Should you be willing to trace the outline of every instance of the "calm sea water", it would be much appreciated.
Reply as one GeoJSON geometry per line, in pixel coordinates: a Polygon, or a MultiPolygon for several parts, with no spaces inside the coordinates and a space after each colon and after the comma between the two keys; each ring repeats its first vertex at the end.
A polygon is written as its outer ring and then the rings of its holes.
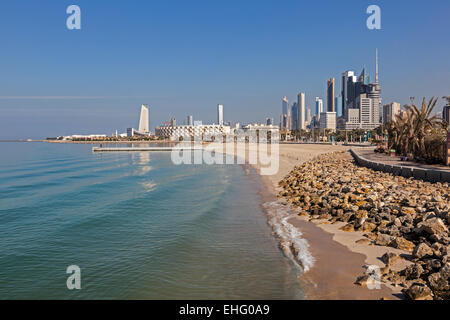
{"type": "Polygon", "coordinates": [[[173,165],[169,153],[92,153],[90,145],[34,143],[1,143],[0,170],[0,299],[262,299],[293,299],[304,298],[297,280],[297,269],[280,251],[268,225],[254,177],[247,175],[241,166],[173,165]],[[78,265],[81,269],[81,290],[68,290],[66,268],[70,265],[78,265]]]}

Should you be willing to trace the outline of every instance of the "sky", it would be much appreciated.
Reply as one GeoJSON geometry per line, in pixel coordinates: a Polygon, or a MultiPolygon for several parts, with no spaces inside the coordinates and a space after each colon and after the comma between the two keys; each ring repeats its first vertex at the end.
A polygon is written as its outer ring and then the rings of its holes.
{"type": "MultiPolygon", "coordinates": [[[[282,1],[251,0],[205,1],[159,1],[43,0],[37,1],[13,0],[0,2],[0,139],[41,138],[75,134],[126,132],[126,127],[138,127],[140,104],[150,105],[150,125],[151,129],[174,116],[180,124],[190,115],[206,124],[216,121],[216,105],[224,104],[224,121],[263,122],[269,117],[279,122],[282,96],[287,96],[291,105],[299,92],[305,92],[307,105],[314,110],[314,100],[317,95],[326,101],[326,80],[336,77],[337,93],[341,89],[340,74],[348,69],[359,74],[364,66],[374,80],[375,74],[375,48],[379,49],[380,77],[383,103],[397,101],[406,105],[412,95],[417,98],[450,95],[450,36],[448,20],[450,5],[449,0],[411,1],[348,0],[282,1]],[[81,30],[70,30],[66,28],[67,6],[77,4],[81,10],[81,30]],[[373,4],[381,7],[381,30],[369,30],[366,25],[368,6],[373,4]]],[[[436,111],[441,110],[444,102],[441,98],[436,111]]]]}

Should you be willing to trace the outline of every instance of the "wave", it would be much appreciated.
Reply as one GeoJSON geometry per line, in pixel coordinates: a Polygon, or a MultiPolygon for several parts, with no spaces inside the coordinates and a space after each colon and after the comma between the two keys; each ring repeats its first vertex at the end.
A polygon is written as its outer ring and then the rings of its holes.
{"type": "Polygon", "coordinates": [[[150,192],[156,189],[156,183],[155,183],[152,181],[147,181],[149,182],[144,182],[140,183],[142,187],[143,187],[145,192],[150,192]]]}
{"type": "Polygon", "coordinates": [[[291,218],[295,216],[290,209],[288,204],[279,200],[262,204],[265,209],[266,209],[268,217],[268,222],[276,236],[280,239],[280,246],[284,254],[302,268],[303,272],[306,272],[312,268],[315,262],[315,259],[309,251],[309,244],[306,239],[302,238],[302,233],[294,226],[287,221],[291,218]]]}

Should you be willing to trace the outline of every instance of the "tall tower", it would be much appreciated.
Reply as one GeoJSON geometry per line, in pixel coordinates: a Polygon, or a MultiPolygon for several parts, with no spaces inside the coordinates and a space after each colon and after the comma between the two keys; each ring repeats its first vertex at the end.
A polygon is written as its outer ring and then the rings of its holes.
{"type": "Polygon", "coordinates": [[[299,93],[297,97],[297,106],[298,110],[297,114],[298,118],[297,125],[299,130],[304,130],[306,129],[305,120],[306,120],[305,117],[306,114],[305,109],[306,109],[305,102],[305,93],[299,93]]]}
{"type": "Polygon", "coordinates": [[[289,109],[288,111],[288,99],[285,95],[282,100],[282,128],[290,129],[290,115],[291,113],[289,109]]]}
{"type": "Polygon", "coordinates": [[[149,131],[149,110],[148,105],[142,104],[141,109],[139,125],[139,127],[138,131],[141,133],[148,133],[149,131]]]}
{"type": "Polygon", "coordinates": [[[323,100],[318,97],[315,98],[316,105],[316,109],[315,114],[317,117],[318,120],[320,117],[320,115],[323,111],[323,100]]]}
{"type": "Polygon", "coordinates": [[[283,116],[284,114],[288,114],[288,99],[285,95],[282,100],[282,112],[283,116]]]}
{"type": "Polygon", "coordinates": [[[376,47],[376,76],[375,83],[378,83],[379,81],[379,76],[378,61],[378,50],[376,47]]]}
{"type": "Polygon", "coordinates": [[[192,115],[188,115],[187,118],[187,125],[192,126],[193,124],[193,117],[192,115]]]}
{"type": "Polygon", "coordinates": [[[330,112],[335,112],[335,80],[336,79],[332,78],[327,81],[327,111],[330,112]]]}
{"type": "Polygon", "coordinates": [[[217,107],[217,120],[219,125],[223,125],[223,106],[222,104],[218,104],[217,107]]]}
{"type": "Polygon", "coordinates": [[[342,97],[342,103],[343,117],[344,117],[347,122],[348,120],[348,109],[351,108],[355,108],[354,104],[355,96],[355,85],[357,81],[357,77],[355,76],[354,71],[347,71],[342,74],[342,87],[341,85],[342,91],[341,93],[342,97]]]}

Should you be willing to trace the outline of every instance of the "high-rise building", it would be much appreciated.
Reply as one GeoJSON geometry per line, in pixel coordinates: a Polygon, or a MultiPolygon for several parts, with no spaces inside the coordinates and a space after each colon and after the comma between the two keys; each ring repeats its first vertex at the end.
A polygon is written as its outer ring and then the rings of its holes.
{"type": "Polygon", "coordinates": [[[320,115],[323,111],[323,100],[318,97],[316,97],[315,100],[316,104],[315,109],[315,114],[318,121],[320,117],[320,115]]]}
{"type": "Polygon", "coordinates": [[[442,113],[442,117],[447,123],[448,126],[450,123],[450,102],[449,105],[444,106],[443,109],[442,113]]]}
{"type": "Polygon", "coordinates": [[[266,118],[266,124],[269,125],[273,125],[274,123],[274,119],[272,118],[266,118]]]}
{"type": "Polygon", "coordinates": [[[343,115],[346,120],[348,117],[348,113],[347,111],[349,108],[353,108],[353,103],[355,96],[355,84],[357,80],[356,76],[354,75],[354,71],[347,71],[342,74],[342,93],[341,91],[342,101],[343,115]]]}
{"type": "Polygon", "coordinates": [[[149,110],[148,105],[144,104],[142,104],[141,109],[139,125],[139,127],[138,131],[141,133],[147,133],[150,131],[149,128],[149,110]]]}
{"type": "Polygon", "coordinates": [[[339,129],[354,129],[359,128],[368,130],[372,130],[380,125],[381,92],[381,88],[378,82],[378,51],[376,51],[376,77],[375,83],[369,83],[369,79],[364,67],[359,78],[355,77],[353,71],[348,71],[342,74],[342,104],[344,121],[339,122],[339,129]],[[359,119],[356,119],[358,114],[359,119]]]}
{"type": "Polygon", "coordinates": [[[335,104],[337,117],[341,117],[342,115],[342,97],[340,94],[339,96],[335,98],[335,104]]]}
{"type": "Polygon", "coordinates": [[[297,130],[298,128],[298,124],[297,126],[298,120],[298,113],[297,102],[294,102],[291,108],[291,129],[293,130],[297,130]]]}
{"type": "Polygon", "coordinates": [[[307,112],[306,121],[310,124],[312,119],[311,114],[311,108],[307,108],[307,112]]]}
{"type": "Polygon", "coordinates": [[[327,81],[327,111],[330,112],[334,112],[336,111],[335,106],[335,80],[336,79],[332,78],[327,81]]]}
{"type": "Polygon", "coordinates": [[[383,124],[386,124],[394,120],[396,115],[400,113],[400,109],[401,107],[400,103],[396,102],[392,102],[391,104],[387,104],[383,106],[383,113],[382,118],[383,124]]]}
{"type": "Polygon", "coordinates": [[[188,115],[187,118],[187,125],[188,125],[192,126],[193,124],[193,117],[192,115],[188,115]]]}
{"type": "Polygon", "coordinates": [[[286,114],[287,116],[288,110],[288,99],[285,95],[282,100],[282,115],[286,114]]]}
{"type": "Polygon", "coordinates": [[[223,106],[222,104],[218,104],[217,107],[217,119],[218,125],[223,125],[223,106]]]}
{"type": "Polygon", "coordinates": [[[305,108],[306,110],[305,101],[305,93],[299,93],[297,97],[297,116],[298,122],[297,120],[299,130],[305,130],[306,128],[305,119],[305,108]]]}
{"type": "Polygon", "coordinates": [[[281,128],[286,128],[284,129],[290,130],[291,128],[291,110],[288,106],[288,99],[285,95],[282,99],[282,109],[281,120],[282,118],[281,124],[281,128]]]}

